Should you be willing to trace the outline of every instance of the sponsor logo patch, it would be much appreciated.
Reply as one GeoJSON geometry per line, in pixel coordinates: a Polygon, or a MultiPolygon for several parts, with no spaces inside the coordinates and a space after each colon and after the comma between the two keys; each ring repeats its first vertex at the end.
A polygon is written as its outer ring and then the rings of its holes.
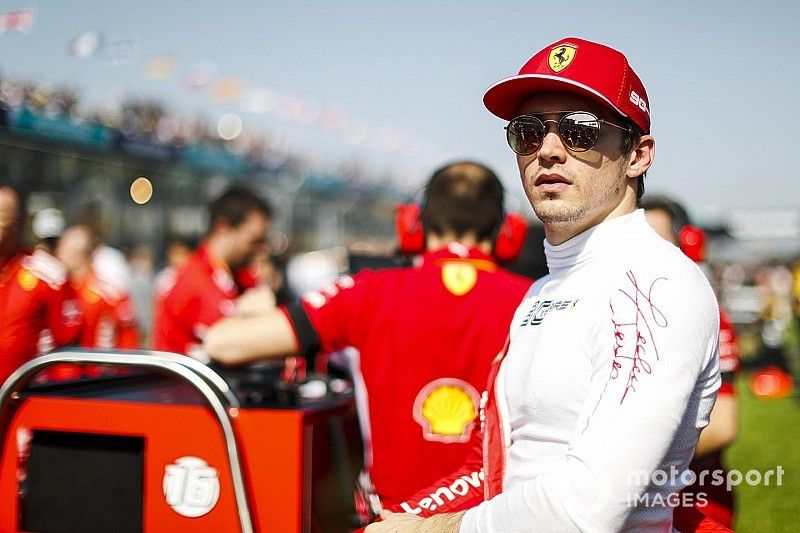
{"type": "Polygon", "coordinates": [[[83,317],[83,313],[79,302],[74,299],[64,300],[62,304],[61,315],[62,323],[67,327],[73,327],[79,325],[81,322],[83,317]]]}
{"type": "Polygon", "coordinates": [[[634,91],[631,91],[630,96],[630,102],[634,105],[640,108],[644,112],[649,114],[649,109],[647,105],[647,102],[634,91]]]}
{"type": "Polygon", "coordinates": [[[24,269],[19,271],[17,276],[17,280],[19,284],[22,289],[28,292],[32,291],[38,284],[38,278],[28,270],[24,269]]]}
{"type": "Polygon", "coordinates": [[[568,67],[573,61],[577,53],[577,47],[570,44],[561,44],[551,49],[548,59],[549,65],[552,71],[557,73],[562,71],[568,67]]]}
{"type": "Polygon", "coordinates": [[[87,286],[82,292],[82,298],[87,302],[91,304],[97,303],[101,298],[100,294],[87,286]]]}
{"type": "Polygon", "coordinates": [[[550,312],[567,310],[572,309],[578,304],[579,299],[573,300],[539,300],[535,302],[529,311],[525,316],[520,326],[536,326],[540,324],[550,312]]]}
{"type": "Polygon", "coordinates": [[[438,508],[456,499],[456,497],[467,495],[471,488],[479,489],[484,479],[484,475],[483,470],[474,472],[469,475],[463,475],[448,486],[444,486],[438,487],[436,491],[423,498],[416,504],[410,504],[404,501],[400,505],[405,512],[413,514],[419,514],[424,510],[434,511],[438,508]]]}
{"type": "Polygon", "coordinates": [[[469,292],[477,284],[477,269],[472,264],[465,262],[449,262],[442,267],[442,280],[448,291],[457,296],[461,296],[469,292]]]}
{"type": "Polygon", "coordinates": [[[414,419],[419,423],[423,430],[423,439],[445,443],[464,442],[469,440],[478,412],[480,397],[476,389],[465,381],[455,378],[441,378],[431,382],[421,389],[414,402],[413,413],[414,419]]]}

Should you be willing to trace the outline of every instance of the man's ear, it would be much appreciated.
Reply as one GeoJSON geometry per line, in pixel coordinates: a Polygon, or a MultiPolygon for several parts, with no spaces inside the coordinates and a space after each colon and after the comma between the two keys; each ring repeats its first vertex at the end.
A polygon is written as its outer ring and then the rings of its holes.
{"type": "Polygon", "coordinates": [[[637,177],[642,175],[648,170],[652,163],[655,155],[655,139],[650,135],[642,135],[637,143],[633,148],[629,156],[628,167],[626,174],[629,178],[637,177]]]}

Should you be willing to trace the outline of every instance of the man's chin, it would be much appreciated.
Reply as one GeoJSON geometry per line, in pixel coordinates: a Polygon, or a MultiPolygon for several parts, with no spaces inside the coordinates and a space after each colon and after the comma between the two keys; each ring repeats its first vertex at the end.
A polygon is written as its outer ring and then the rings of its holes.
{"type": "Polygon", "coordinates": [[[545,200],[534,205],[534,212],[542,223],[547,224],[555,224],[573,222],[579,217],[579,212],[575,210],[574,206],[569,206],[566,202],[558,200],[545,200]]]}

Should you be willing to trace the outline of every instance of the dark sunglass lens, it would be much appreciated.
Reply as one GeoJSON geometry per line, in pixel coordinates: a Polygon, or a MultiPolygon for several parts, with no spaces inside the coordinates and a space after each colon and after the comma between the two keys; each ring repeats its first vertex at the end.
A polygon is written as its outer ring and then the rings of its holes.
{"type": "Polygon", "coordinates": [[[570,150],[579,152],[590,150],[596,143],[599,137],[600,125],[598,118],[591,113],[583,112],[578,112],[565,115],[561,120],[559,124],[559,134],[565,144],[570,150]]]}
{"type": "Polygon", "coordinates": [[[508,143],[514,152],[520,155],[530,155],[536,152],[540,148],[544,134],[544,124],[537,117],[524,116],[513,119],[509,124],[507,128],[507,137],[508,143]]]}

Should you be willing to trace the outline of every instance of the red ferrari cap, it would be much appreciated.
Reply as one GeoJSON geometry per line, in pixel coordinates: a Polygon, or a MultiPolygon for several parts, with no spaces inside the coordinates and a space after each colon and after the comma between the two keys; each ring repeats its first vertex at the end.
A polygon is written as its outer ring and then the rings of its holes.
{"type": "Polygon", "coordinates": [[[488,110],[497,116],[506,120],[514,118],[525,98],[534,93],[549,91],[568,92],[590,97],[608,106],[640,127],[644,133],[650,133],[650,113],[649,100],[643,84],[622,53],[608,46],[568,36],[538,52],[522,66],[518,74],[495,83],[486,91],[483,101],[488,110]]]}

